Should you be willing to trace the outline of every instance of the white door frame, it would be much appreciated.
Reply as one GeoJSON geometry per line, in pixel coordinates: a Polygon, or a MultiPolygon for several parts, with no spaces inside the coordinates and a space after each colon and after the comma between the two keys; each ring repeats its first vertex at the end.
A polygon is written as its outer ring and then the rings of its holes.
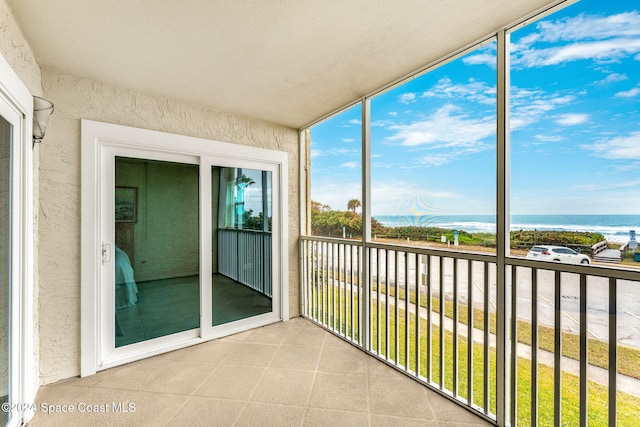
{"type": "MultiPolygon", "coordinates": [[[[34,315],[33,286],[33,175],[32,131],[33,97],[2,55],[0,55],[0,101],[3,113],[10,113],[13,132],[12,144],[11,203],[10,221],[11,225],[11,306],[10,355],[11,373],[10,394],[14,403],[34,403],[37,390],[37,378],[34,358],[33,319],[34,315]]],[[[24,411],[14,411],[9,425],[13,426],[28,422],[34,415],[34,406],[27,406],[24,411]]]]}
{"type": "Polygon", "coordinates": [[[287,167],[287,153],[271,150],[86,120],[82,120],[82,253],[81,376],[87,376],[107,368],[282,320],[288,320],[287,167]],[[268,170],[273,173],[272,189],[273,211],[273,275],[274,291],[272,312],[214,327],[211,326],[211,238],[200,238],[201,318],[201,328],[116,348],[114,340],[114,292],[112,267],[114,234],[113,208],[114,164],[116,156],[132,157],[200,165],[200,236],[211,236],[211,166],[239,167],[268,170]],[[103,267],[102,252],[104,248],[111,257],[103,267]]]}

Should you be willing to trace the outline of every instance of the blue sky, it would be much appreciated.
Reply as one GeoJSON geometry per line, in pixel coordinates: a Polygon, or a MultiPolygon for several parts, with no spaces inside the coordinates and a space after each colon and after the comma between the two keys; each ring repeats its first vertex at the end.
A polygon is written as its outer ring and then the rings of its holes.
{"type": "MultiPolygon", "coordinates": [[[[636,2],[583,0],[512,33],[510,46],[511,210],[512,214],[640,214],[640,6],[636,2]]],[[[404,214],[433,216],[456,214],[495,214],[496,99],[495,41],[376,97],[371,102],[372,182],[372,215],[404,214]]],[[[312,128],[312,199],[344,211],[350,198],[361,199],[361,108],[356,106],[312,128]]]]}

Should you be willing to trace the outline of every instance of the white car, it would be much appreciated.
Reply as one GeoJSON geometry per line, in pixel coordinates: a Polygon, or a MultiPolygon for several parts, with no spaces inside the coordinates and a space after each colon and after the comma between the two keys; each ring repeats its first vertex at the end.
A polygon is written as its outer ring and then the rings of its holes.
{"type": "Polygon", "coordinates": [[[587,255],[581,254],[569,248],[561,246],[541,245],[532,247],[525,258],[532,260],[536,260],[556,262],[571,264],[590,264],[591,260],[587,255]]]}

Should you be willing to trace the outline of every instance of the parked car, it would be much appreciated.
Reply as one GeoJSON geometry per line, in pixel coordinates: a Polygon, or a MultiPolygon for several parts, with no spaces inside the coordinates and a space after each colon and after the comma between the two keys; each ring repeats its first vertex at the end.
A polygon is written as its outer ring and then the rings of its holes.
{"type": "Polygon", "coordinates": [[[567,247],[560,246],[544,245],[532,247],[527,254],[526,259],[536,260],[558,262],[570,264],[590,264],[591,260],[587,255],[581,254],[567,247]]]}

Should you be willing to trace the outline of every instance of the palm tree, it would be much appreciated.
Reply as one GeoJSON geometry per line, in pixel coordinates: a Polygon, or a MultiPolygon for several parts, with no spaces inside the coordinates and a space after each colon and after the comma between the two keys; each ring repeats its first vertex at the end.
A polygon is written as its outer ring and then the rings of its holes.
{"type": "Polygon", "coordinates": [[[361,202],[357,199],[352,199],[348,201],[347,209],[355,213],[356,209],[360,207],[361,206],[361,202]]]}

